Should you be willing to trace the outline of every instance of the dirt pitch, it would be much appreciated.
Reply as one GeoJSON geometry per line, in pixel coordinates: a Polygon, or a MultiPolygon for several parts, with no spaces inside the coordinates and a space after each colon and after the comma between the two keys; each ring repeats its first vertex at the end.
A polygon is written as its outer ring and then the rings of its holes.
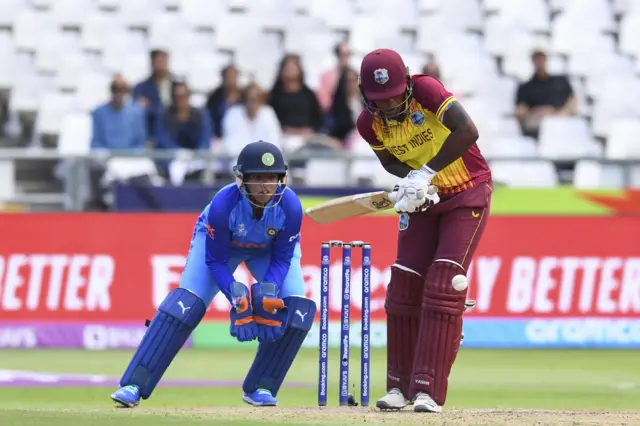
{"type": "Polygon", "coordinates": [[[137,414],[145,413],[158,415],[183,416],[187,418],[212,418],[250,421],[286,424],[334,424],[349,425],[353,424],[382,425],[432,425],[451,426],[486,425],[497,426],[504,425],[515,426],[534,425],[538,426],[547,425],[561,426],[604,425],[617,426],[640,425],[640,412],[634,411],[564,411],[542,410],[478,409],[446,409],[441,414],[414,413],[409,409],[396,412],[382,412],[374,408],[364,409],[359,407],[345,408],[260,408],[222,407],[218,408],[174,409],[137,409],[137,414]]]}

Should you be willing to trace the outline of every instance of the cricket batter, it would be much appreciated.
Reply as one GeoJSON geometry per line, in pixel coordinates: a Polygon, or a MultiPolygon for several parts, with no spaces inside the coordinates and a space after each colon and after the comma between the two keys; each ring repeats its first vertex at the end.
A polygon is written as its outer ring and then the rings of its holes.
{"type": "Polygon", "coordinates": [[[359,134],[368,142],[387,171],[401,178],[391,198],[400,214],[397,256],[393,266],[385,304],[388,334],[387,395],[377,401],[377,407],[384,409],[401,409],[412,403],[416,412],[440,412],[446,400],[448,380],[462,338],[462,321],[467,291],[466,272],[488,220],[492,187],[491,172],[476,143],[478,131],[464,109],[436,78],[424,75],[410,75],[400,55],[393,50],[379,49],[366,55],[361,65],[360,88],[366,107],[357,120],[359,134]]]}
{"type": "Polygon", "coordinates": [[[304,297],[304,284],[301,266],[300,232],[303,212],[299,199],[291,189],[286,187],[287,168],[280,150],[270,142],[258,141],[243,148],[234,167],[237,182],[221,189],[198,218],[179,287],[171,291],[158,309],[120,382],[120,388],[110,396],[116,403],[129,408],[137,406],[140,400],[149,398],[157,384],[176,355],[203,317],[214,297],[220,290],[231,304],[230,315],[230,334],[241,342],[257,339],[259,343],[256,356],[243,383],[243,401],[255,406],[275,406],[277,393],[313,322],[316,309],[315,302],[304,297]],[[242,283],[236,282],[232,274],[243,261],[257,282],[249,289],[242,283]]]}

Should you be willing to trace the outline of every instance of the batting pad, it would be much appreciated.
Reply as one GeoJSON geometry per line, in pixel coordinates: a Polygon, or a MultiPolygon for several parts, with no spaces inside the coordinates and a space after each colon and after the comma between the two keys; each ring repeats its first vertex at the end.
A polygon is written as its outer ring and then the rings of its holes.
{"type": "Polygon", "coordinates": [[[465,273],[462,267],[455,263],[444,261],[436,261],[431,266],[428,272],[422,299],[422,310],[418,344],[419,348],[416,352],[414,360],[412,391],[412,395],[419,391],[425,392],[431,396],[436,403],[443,405],[446,399],[448,384],[448,378],[460,344],[462,328],[462,318],[466,297],[466,291],[456,291],[451,284],[454,276],[465,273]]]}
{"type": "Polygon", "coordinates": [[[408,395],[410,379],[414,358],[414,354],[419,331],[421,306],[424,284],[423,278],[418,274],[391,266],[391,278],[387,290],[385,302],[385,309],[387,316],[387,390],[398,387],[404,396],[408,395]]]}
{"type": "Polygon", "coordinates": [[[243,392],[252,393],[259,389],[268,389],[275,398],[282,383],[313,323],[316,311],[316,304],[311,300],[296,296],[283,299],[289,313],[289,321],[287,329],[282,337],[276,341],[259,344],[256,356],[243,384],[243,392]]]}
{"type": "Polygon", "coordinates": [[[193,331],[206,313],[206,307],[203,301],[196,295],[182,288],[176,288],[168,294],[151,321],[143,338],[120,382],[120,386],[135,385],[139,386],[141,398],[147,399],[151,394],[168,367],[193,331]]]}

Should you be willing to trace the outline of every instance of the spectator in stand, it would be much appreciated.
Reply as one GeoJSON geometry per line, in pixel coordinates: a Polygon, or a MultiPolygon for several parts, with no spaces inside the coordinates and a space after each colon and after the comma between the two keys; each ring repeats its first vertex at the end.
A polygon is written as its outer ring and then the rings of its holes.
{"type": "Polygon", "coordinates": [[[435,61],[431,60],[424,66],[423,70],[423,74],[431,76],[439,80],[441,79],[440,69],[438,65],[435,61]]]}
{"type": "MultiPolygon", "coordinates": [[[[106,153],[110,150],[126,150],[143,149],[147,142],[147,130],[144,110],[137,104],[131,101],[129,85],[122,75],[116,74],[110,85],[111,98],[107,103],[96,108],[92,113],[92,127],[91,150],[95,153],[102,152],[106,153]]],[[[105,171],[105,161],[99,159],[91,163],[91,167],[89,172],[88,209],[107,210],[104,200],[105,188],[101,188],[100,181],[105,171]]]]}
{"type": "Polygon", "coordinates": [[[137,84],[133,90],[133,99],[147,110],[147,124],[148,132],[152,135],[156,126],[156,121],[163,111],[165,106],[171,102],[171,89],[174,78],[169,71],[169,56],[167,52],[162,50],[152,50],[150,56],[152,72],[149,78],[137,84]]]}
{"type": "Polygon", "coordinates": [[[179,185],[185,180],[200,180],[205,167],[204,161],[196,158],[198,151],[210,151],[213,137],[213,131],[208,112],[204,109],[192,107],[190,103],[190,89],[185,82],[176,81],[172,84],[171,95],[171,102],[157,122],[156,137],[156,148],[178,150],[175,161],[161,161],[157,163],[158,169],[169,177],[174,185],[179,185]]]}
{"type": "Polygon", "coordinates": [[[132,102],[129,96],[130,92],[128,84],[122,75],[116,74],[110,85],[111,98],[107,103],[100,106],[92,112],[93,130],[91,144],[91,149],[95,150],[100,149],[114,150],[143,149],[147,141],[147,133],[144,110],[138,105],[132,102]]]}
{"type": "Polygon", "coordinates": [[[545,116],[569,116],[576,113],[577,102],[572,87],[567,77],[563,75],[549,75],[547,71],[547,54],[543,51],[537,50],[532,53],[532,60],[534,68],[534,73],[530,80],[519,85],[516,98],[516,116],[520,122],[523,133],[527,136],[538,137],[540,123],[545,116]]]}
{"type": "Polygon", "coordinates": [[[209,116],[205,110],[192,107],[190,101],[191,94],[188,85],[184,82],[177,81],[172,83],[171,94],[171,102],[158,121],[156,132],[156,147],[160,149],[181,149],[193,151],[198,150],[209,150],[213,135],[212,127],[209,116]]]}
{"type": "Polygon", "coordinates": [[[251,83],[242,90],[241,103],[233,106],[228,109],[222,121],[223,144],[225,149],[225,153],[235,157],[246,144],[260,140],[270,142],[281,148],[282,144],[282,130],[277,117],[272,107],[266,103],[267,94],[257,83],[251,83]]]}
{"type": "Polygon", "coordinates": [[[351,54],[349,46],[347,42],[341,42],[334,47],[334,53],[337,61],[336,65],[322,74],[320,79],[320,83],[316,93],[318,101],[325,112],[329,111],[332,105],[333,97],[336,87],[344,69],[349,66],[349,61],[351,54]]]}
{"type": "Polygon", "coordinates": [[[340,77],[334,94],[331,108],[329,112],[330,132],[331,136],[345,143],[347,138],[353,132],[357,118],[364,107],[358,84],[358,72],[346,66],[346,68],[344,68],[340,77]]]}
{"type": "Polygon", "coordinates": [[[308,136],[320,130],[323,124],[324,117],[320,105],[314,92],[306,85],[300,59],[298,55],[285,55],[280,64],[278,74],[270,94],[269,103],[274,110],[283,129],[284,135],[308,136]]]}
{"type": "Polygon", "coordinates": [[[206,105],[214,131],[215,138],[223,138],[223,117],[228,109],[239,102],[241,97],[241,89],[238,85],[238,69],[233,65],[228,65],[221,71],[222,77],[222,83],[208,96],[206,105]]]}

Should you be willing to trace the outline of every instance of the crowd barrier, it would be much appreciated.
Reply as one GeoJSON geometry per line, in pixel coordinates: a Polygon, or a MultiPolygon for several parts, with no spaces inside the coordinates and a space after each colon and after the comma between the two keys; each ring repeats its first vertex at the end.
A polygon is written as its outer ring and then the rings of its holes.
{"type": "MultiPolygon", "coordinates": [[[[0,224],[0,348],[74,347],[92,349],[131,348],[137,344],[145,330],[144,321],[152,316],[165,295],[179,283],[197,214],[152,214],[138,213],[90,214],[54,214],[4,215],[0,224]]],[[[477,300],[477,308],[465,314],[465,347],[640,347],[640,217],[606,217],[494,216],[490,220],[481,244],[468,273],[470,280],[469,298],[477,300]]],[[[305,219],[302,238],[303,267],[307,296],[319,302],[320,244],[324,239],[369,240],[372,245],[371,290],[371,346],[384,346],[386,339],[384,304],[385,290],[394,258],[398,227],[397,216],[372,216],[352,219],[323,227],[305,219]]],[[[228,302],[219,294],[188,344],[198,347],[218,347],[240,345],[228,336],[228,302]]],[[[340,304],[340,256],[336,256],[332,269],[330,311],[331,327],[338,327],[340,304]]],[[[352,319],[360,314],[360,265],[354,256],[352,288],[352,319]]],[[[238,280],[251,284],[251,276],[243,266],[234,273],[238,280]]],[[[314,328],[304,345],[316,347],[318,336],[314,328]]],[[[352,323],[353,342],[359,342],[359,322],[352,323]]]]}

